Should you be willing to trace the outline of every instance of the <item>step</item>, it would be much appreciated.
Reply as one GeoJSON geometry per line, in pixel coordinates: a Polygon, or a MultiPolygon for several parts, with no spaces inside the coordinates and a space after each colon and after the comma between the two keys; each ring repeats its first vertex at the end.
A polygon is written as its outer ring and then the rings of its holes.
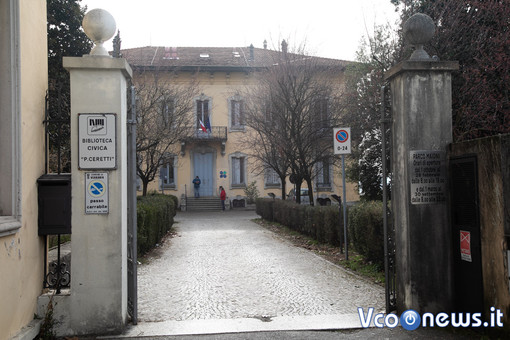
{"type": "Polygon", "coordinates": [[[222,209],[220,197],[204,197],[196,198],[192,197],[187,199],[186,204],[186,209],[189,211],[214,211],[222,209]]]}

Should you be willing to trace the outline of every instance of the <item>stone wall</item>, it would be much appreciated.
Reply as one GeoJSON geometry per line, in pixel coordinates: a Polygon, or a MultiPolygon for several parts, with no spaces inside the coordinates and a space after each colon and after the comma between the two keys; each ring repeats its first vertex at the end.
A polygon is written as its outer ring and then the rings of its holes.
{"type": "Polygon", "coordinates": [[[510,302],[508,260],[508,244],[510,240],[510,135],[506,134],[464,142],[451,145],[449,154],[451,158],[466,155],[476,155],[478,170],[478,181],[481,247],[484,309],[485,315],[490,315],[490,307],[494,306],[504,312],[504,320],[507,325],[510,320],[510,302]]]}

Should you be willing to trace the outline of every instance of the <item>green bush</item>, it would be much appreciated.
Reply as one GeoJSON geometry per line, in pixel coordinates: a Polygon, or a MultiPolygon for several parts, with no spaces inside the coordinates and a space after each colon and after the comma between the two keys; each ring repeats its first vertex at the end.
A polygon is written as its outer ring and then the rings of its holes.
{"type": "Polygon", "coordinates": [[[275,201],[275,200],[268,198],[257,198],[256,201],[256,213],[264,219],[268,221],[273,221],[273,205],[275,201]]]}
{"type": "Polygon", "coordinates": [[[169,198],[173,200],[174,204],[174,208],[175,210],[174,215],[175,217],[175,212],[179,211],[178,210],[178,198],[176,196],[172,195],[167,195],[169,198]]]}
{"type": "Polygon", "coordinates": [[[377,265],[380,269],[384,267],[384,242],[382,202],[378,201],[365,201],[349,209],[349,236],[350,240],[353,245],[355,250],[367,259],[377,265]]]}
{"type": "MultiPolygon", "coordinates": [[[[339,246],[344,242],[343,210],[336,206],[318,206],[300,205],[292,201],[265,199],[257,199],[256,213],[266,220],[277,222],[289,228],[323,243],[328,243],[335,246],[339,246]]],[[[366,201],[348,209],[349,228],[348,233],[349,242],[357,252],[373,263],[381,270],[384,265],[384,245],[382,213],[382,202],[376,201],[366,201]]]]}
{"type": "Polygon", "coordinates": [[[246,187],[244,191],[246,196],[247,196],[247,204],[252,204],[256,202],[256,200],[259,196],[259,192],[257,188],[257,182],[255,181],[253,181],[246,187]]]}
{"type": "Polygon", "coordinates": [[[176,213],[177,201],[177,197],[171,195],[155,194],[137,197],[137,247],[138,255],[140,256],[146,253],[155,246],[170,229],[174,221],[173,219],[176,213]]]}
{"type": "Polygon", "coordinates": [[[291,229],[315,239],[320,242],[327,243],[337,246],[343,241],[343,222],[339,217],[338,206],[318,206],[300,205],[292,201],[283,200],[261,199],[256,200],[256,212],[263,218],[270,221],[274,221],[286,226],[291,229]]]}

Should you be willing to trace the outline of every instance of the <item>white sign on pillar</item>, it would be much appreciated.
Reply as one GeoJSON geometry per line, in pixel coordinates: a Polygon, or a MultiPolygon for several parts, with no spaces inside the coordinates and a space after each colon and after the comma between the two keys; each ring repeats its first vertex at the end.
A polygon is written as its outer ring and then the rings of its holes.
{"type": "Polygon", "coordinates": [[[80,113],[78,121],[79,139],[78,146],[79,160],[78,169],[116,169],[117,154],[116,145],[116,114],[111,113],[107,114],[95,113],[97,114],[84,114],[80,113]]]}
{"type": "Polygon", "coordinates": [[[108,172],[99,172],[97,173],[85,173],[85,214],[109,214],[109,193],[108,172]]]}

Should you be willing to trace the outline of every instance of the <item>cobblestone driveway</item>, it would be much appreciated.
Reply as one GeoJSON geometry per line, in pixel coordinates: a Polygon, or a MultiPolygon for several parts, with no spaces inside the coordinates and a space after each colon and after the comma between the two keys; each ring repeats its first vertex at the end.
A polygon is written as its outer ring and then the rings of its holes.
{"type": "Polygon", "coordinates": [[[263,321],[269,317],[282,316],[298,316],[353,314],[357,313],[357,307],[374,307],[378,310],[384,310],[384,289],[361,279],[301,248],[295,247],[249,220],[258,217],[254,212],[236,211],[206,213],[177,213],[175,228],[178,234],[164,245],[161,256],[139,267],[138,276],[139,298],[139,321],[146,321],[252,318],[259,318],[263,321]]]}

